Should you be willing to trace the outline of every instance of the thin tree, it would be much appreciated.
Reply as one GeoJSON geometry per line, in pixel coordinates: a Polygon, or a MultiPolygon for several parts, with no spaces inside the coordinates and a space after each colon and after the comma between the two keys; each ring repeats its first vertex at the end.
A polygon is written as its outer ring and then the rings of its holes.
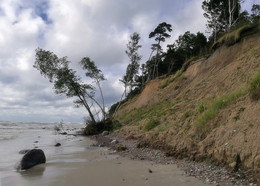
{"type": "Polygon", "coordinates": [[[80,64],[84,70],[88,71],[85,73],[86,77],[91,77],[89,78],[93,79],[99,90],[102,101],[102,106],[99,104],[97,100],[93,97],[91,97],[94,102],[98,105],[102,112],[103,118],[102,120],[105,120],[106,118],[105,105],[103,93],[100,82],[106,80],[104,76],[104,75],[100,69],[96,66],[94,61],[90,61],[92,60],[88,57],[84,57],[80,62],[80,64]]]}
{"type": "Polygon", "coordinates": [[[140,67],[140,63],[139,63],[142,57],[142,56],[138,54],[138,50],[142,47],[139,43],[140,39],[140,35],[138,33],[134,32],[130,37],[130,39],[127,45],[127,50],[125,51],[129,59],[129,63],[126,70],[126,74],[124,75],[122,80],[119,80],[124,83],[124,91],[122,95],[119,103],[114,113],[114,116],[120,107],[122,100],[125,95],[126,98],[127,94],[127,89],[129,88],[131,93],[133,86],[134,80],[135,80],[138,73],[139,67],[140,67]]]}
{"type": "Polygon", "coordinates": [[[162,22],[156,27],[154,31],[149,34],[149,38],[154,38],[155,36],[155,41],[157,41],[157,43],[152,45],[152,48],[156,48],[156,58],[153,71],[153,79],[158,76],[158,69],[160,54],[162,51],[161,42],[165,42],[166,38],[168,38],[171,36],[166,32],[171,32],[172,30],[171,25],[166,23],[167,22],[162,22]]]}

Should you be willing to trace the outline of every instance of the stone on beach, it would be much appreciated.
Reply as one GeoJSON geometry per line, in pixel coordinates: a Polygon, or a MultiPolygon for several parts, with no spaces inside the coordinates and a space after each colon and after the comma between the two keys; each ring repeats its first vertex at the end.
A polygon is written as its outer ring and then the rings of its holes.
{"type": "Polygon", "coordinates": [[[56,147],[58,147],[62,145],[60,143],[56,143],[55,146],[56,147]]]}
{"type": "Polygon", "coordinates": [[[21,170],[25,170],[30,168],[36,165],[41,164],[46,162],[46,158],[44,152],[40,149],[33,149],[29,151],[23,156],[23,157],[21,161],[20,167],[21,165],[21,170]]]}

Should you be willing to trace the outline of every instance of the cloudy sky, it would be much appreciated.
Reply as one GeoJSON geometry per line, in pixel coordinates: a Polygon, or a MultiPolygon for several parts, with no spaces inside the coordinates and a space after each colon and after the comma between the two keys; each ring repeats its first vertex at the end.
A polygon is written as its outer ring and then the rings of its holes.
{"type": "Polygon", "coordinates": [[[77,63],[83,57],[87,56],[94,60],[104,73],[107,81],[102,84],[104,91],[107,107],[119,100],[123,90],[123,86],[119,81],[123,74],[128,63],[127,55],[125,55],[126,45],[130,36],[134,32],[138,32],[141,36],[140,44],[143,46],[139,53],[143,55],[142,64],[146,61],[150,52],[150,45],[154,42],[147,36],[159,23],[164,22],[171,24],[173,28],[172,37],[166,41],[172,44],[178,36],[188,30],[195,33],[199,31],[205,32],[205,26],[206,22],[201,7],[202,0],[122,0],[4,0],[0,0],[0,121],[27,121],[58,122],[62,120],[66,122],[83,122],[83,117],[87,115],[84,109],[75,108],[72,102],[73,100],[55,94],[51,85],[37,70],[32,67],[35,59],[35,49],[39,47],[53,52],[60,57],[67,56],[74,69],[78,68],[77,63]]]}

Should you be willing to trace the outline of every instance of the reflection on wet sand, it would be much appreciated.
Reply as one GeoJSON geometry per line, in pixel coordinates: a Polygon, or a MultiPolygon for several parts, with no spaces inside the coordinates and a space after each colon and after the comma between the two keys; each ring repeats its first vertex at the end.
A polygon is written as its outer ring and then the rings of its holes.
{"type": "Polygon", "coordinates": [[[42,164],[38,165],[30,169],[22,171],[18,171],[23,178],[26,179],[37,179],[41,178],[44,174],[45,168],[46,170],[46,166],[45,164],[42,164]]]}

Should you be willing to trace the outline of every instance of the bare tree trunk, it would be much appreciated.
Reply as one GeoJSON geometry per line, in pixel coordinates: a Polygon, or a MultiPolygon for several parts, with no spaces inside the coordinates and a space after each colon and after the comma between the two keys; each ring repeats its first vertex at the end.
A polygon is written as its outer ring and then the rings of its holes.
{"type": "Polygon", "coordinates": [[[235,14],[237,0],[228,0],[229,12],[228,28],[228,30],[230,30],[232,26],[236,23],[238,19],[234,20],[234,12],[235,14]]]}
{"type": "Polygon", "coordinates": [[[89,106],[83,96],[82,98],[79,94],[78,97],[81,101],[88,112],[91,119],[94,125],[95,123],[96,125],[96,121],[94,115],[93,115],[89,106]]]}
{"type": "Polygon", "coordinates": [[[103,93],[101,88],[100,83],[101,82],[97,81],[97,84],[99,88],[101,97],[102,99],[102,107],[103,105],[102,110],[103,116],[103,120],[107,119],[106,118],[105,106],[103,93]]]}
{"type": "Polygon", "coordinates": [[[122,95],[119,103],[115,110],[113,115],[112,118],[115,117],[115,116],[121,105],[122,99],[123,101],[123,96],[125,95],[126,97],[126,86],[125,89],[122,95]]]}

